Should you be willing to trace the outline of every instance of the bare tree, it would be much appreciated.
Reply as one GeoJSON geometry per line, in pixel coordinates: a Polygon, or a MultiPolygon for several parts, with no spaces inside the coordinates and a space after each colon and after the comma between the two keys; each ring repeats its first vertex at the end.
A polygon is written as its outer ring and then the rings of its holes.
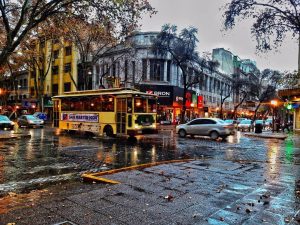
{"type": "Polygon", "coordinates": [[[256,107],[255,108],[253,120],[254,121],[256,120],[257,114],[258,111],[263,102],[269,101],[276,96],[276,90],[280,82],[281,78],[281,74],[280,72],[268,69],[265,69],[260,73],[258,78],[254,84],[255,89],[254,87],[252,91],[251,91],[253,96],[257,99],[258,103],[256,107]]]}
{"type": "Polygon", "coordinates": [[[162,28],[161,32],[157,36],[153,44],[153,52],[158,56],[166,56],[170,54],[174,63],[180,68],[182,73],[183,97],[183,103],[181,117],[181,121],[183,122],[185,117],[186,107],[186,94],[188,90],[194,85],[200,83],[200,80],[203,75],[201,72],[201,60],[196,49],[198,40],[196,36],[198,31],[197,29],[192,27],[184,29],[178,34],[177,31],[177,27],[174,25],[165,24],[162,28]]]}
{"type": "Polygon", "coordinates": [[[256,37],[257,43],[257,49],[260,51],[272,50],[272,47],[276,48],[281,45],[288,33],[292,34],[294,38],[298,39],[299,56],[298,57],[298,75],[300,72],[300,21],[299,17],[300,11],[300,7],[299,0],[230,0],[232,1],[225,6],[226,10],[224,15],[225,19],[224,24],[226,29],[231,29],[235,26],[237,19],[248,19],[250,18],[254,20],[251,30],[252,34],[256,37]]]}

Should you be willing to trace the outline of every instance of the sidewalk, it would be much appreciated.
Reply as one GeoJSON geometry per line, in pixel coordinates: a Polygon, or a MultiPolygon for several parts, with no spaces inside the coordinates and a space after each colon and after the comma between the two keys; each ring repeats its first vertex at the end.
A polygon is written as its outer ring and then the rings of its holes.
{"type": "MultiPolygon", "coordinates": [[[[47,196],[28,198],[27,207],[19,206],[5,214],[0,214],[0,224],[13,223],[17,225],[37,224],[42,225],[74,224],[79,225],[99,225],[104,224],[127,225],[166,225],[172,224],[176,225],[201,224],[260,224],[264,223],[273,225],[286,224],[297,225],[299,210],[294,193],[296,175],[293,171],[299,171],[300,166],[296,165],[292,171],[282,170],[278,172],[276,178],[269,176],[265,169],[267,163],[263,162],[259,164],[207,159],[194,161],[160,165],[139,170],[125,171],[104,176],[104,178],[120,182],[120,184],[113,185],[97,184],[84,184],[80,183],[69,189],[66,185],[60,184],[62,190],[57,193],[49,192],[47,196]]],[[[5,202],[14,202],[12,198],[5,202]]]]}
{"type": "Polygon", "coordinates": [[[256,133],[252,132],[242,133],[246,136],[253,137],[265,138],[276,139],[281,139],[283,140],[287,138],[288,136],[287,134],[283,133],[274,132],[268,131],[264,131],[261,133],[256,133]]]}

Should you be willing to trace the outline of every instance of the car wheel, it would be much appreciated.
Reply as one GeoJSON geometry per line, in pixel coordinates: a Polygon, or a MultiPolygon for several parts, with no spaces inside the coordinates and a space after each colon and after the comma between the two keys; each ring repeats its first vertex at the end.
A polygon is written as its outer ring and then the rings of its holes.
{"type": "Polygon", "coordinates": [[[215,131],[212,131],[210,134],[211,139],[215,140],[219,137],[219,133],[215,131]]]}
{"type": "Polygon", "coordinates": [[[179,129],[179,133],[178,131],[180,137],[184,138],[186,135],[186,131],[182,129],[180,131],[179,129]]]}

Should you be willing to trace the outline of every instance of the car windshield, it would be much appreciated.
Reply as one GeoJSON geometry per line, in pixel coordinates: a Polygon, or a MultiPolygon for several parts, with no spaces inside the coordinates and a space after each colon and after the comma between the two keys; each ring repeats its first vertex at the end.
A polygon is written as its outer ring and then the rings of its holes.
{"type": "Polygon", "coordinates": [[[258,124],[263,124],[263,120],[256,120],[255,123],[258,124]]]}
{"type": "Polygon", "coordinates": [[[7,116],[0,116],[0,121],[10,121],[7,116]]]}
{"type": "Polygon", "coordinates": [[[26,118],[30,120],[37,120],[38,118],[32,115],[27,115],[26,118]]]}
{"type": "Polygon", "coordinates": [[[239,123],[243,124],[251,124],[251,120],[244,120],[239,123]]]}
{"type": "Polygon", "coordinates": [[[223,122],[228,123],[233,123],[233,120],[226,120],[223,122]]]}

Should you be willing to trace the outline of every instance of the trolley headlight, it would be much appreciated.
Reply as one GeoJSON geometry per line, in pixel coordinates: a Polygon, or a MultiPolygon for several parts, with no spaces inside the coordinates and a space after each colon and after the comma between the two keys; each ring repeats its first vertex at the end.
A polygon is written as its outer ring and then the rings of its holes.
{"type": "Polygon", "coordinates": [[[152,128],[156,128],[156,124],[154,122],[151,126],[152,128]]]}
{"type": "Polygon", "coordinates": [[[139,125],[135,125],[134,129],[135,127],[135,129],[139,129],[139,125]]]}

